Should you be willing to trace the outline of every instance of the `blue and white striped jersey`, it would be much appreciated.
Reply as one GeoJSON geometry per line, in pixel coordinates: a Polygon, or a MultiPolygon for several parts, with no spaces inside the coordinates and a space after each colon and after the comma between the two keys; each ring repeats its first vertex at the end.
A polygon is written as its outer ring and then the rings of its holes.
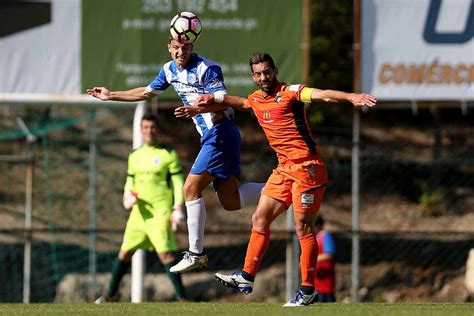
{"type": "MultiPolygon", "coordinates": [[[[171,85],[182,100],[185,106],[191,106],[200,94],[213,93],[220,91],[224,94],[227,94],[222,72],[221,68],[218,64],[195,53],[193,53],[187,66],[183,68],[179,68],[174,60],[167,62],[153,81],[147,86],[147,91],[156,94],[160,94],[171,85]]],[[[200,135],[202,136],[214,125],[212,121],[214,113],[204,113],[193,116],[193,120],[200,135]]],[[[233,120],[234,113],[233,109],[229,108],[222,113],[229,119],[233,120]]]]}

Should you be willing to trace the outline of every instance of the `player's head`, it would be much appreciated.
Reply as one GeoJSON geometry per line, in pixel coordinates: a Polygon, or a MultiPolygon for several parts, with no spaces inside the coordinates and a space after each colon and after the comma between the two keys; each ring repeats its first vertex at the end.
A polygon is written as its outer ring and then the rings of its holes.
{"type": "Polygon", "coordinates": [[[159,125],[157,116],[151,113],[145,113],[142,118],[141,121],[141,132],[143,139],[144,143],[148,145],[154,145],[157,143],[158,129],[159,125]]]}
{"type": "Polygon", "coordinates": [[[278,71],[272,58],[269,54],[265,53],[255,53],[250,57],[249,63],[251,70],[253,79],[259,88],[266,93],[272,93],[278,83],[277,76],[278,71]]]}
{"type": "Polygon", "coordinates": [[[191,57],[192,52],[193,48],[193,44],[191,43],[186,43],[188,44],[181,43],[175,40],[170,37],[168,41],[168,50],[172,58],[177,64],[179,68],[181,68],[187,65],[191,57]]]}

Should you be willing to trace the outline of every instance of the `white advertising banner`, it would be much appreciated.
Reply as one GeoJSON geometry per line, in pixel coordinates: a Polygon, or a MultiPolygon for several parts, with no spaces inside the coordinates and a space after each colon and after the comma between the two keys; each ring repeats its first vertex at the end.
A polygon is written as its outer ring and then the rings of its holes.
{"type": "Polygon", "coordinates": [[[474,100],[474,0],[362,0],[361,33],[361,76],[362,90],[375,95],[381,100],[474,100]]]}
{"type": "Polygon", "coordinates": [[[81,0],[52,0],[48,1],[26,1],[17,3],[11,2],[3,3],[2,7],[5,20],[0,21],[2,28],[0,36],[0,92],[21,93],[47,93],[76,94],[81,92],[81,0]],[[23,21],[20,17],[25,17],[23,21]]]}

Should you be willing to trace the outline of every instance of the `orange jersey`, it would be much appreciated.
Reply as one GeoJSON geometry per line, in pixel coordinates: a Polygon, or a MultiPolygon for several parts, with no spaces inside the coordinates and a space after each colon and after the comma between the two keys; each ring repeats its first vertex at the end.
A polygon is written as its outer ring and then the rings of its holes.
{"type": "Polygon", "coordinates": [[[266,135],[270,145],[276,152],[279,163],[283,163],[289,160],[293,161],[318,156],[317,144],[313,141],[310,129],[306,119],[304,103],[300,101],[300,93],[305,85],[289,85],[279,82],[276,88],[274,94],[264,97],[261,89],[250,94],[245,103],[245,108],[252,108],[256,116],[266,135]]]}

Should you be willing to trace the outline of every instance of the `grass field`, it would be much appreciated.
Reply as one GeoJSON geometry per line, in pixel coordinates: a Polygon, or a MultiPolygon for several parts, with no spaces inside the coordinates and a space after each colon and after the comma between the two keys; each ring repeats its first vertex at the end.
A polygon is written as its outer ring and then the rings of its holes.
{"type": "Polygon", "coordinates": [[[103,305],[83,304],[0,304],[0,315],[68,315],[72,316],[79,315],[240,315],[268,315],[272,316],[287,315],[308,315],[327,316],[350,315],[371,316],[375,315],[386,316],[399,316],[403,315],[412,316],[436,316],[440,315],[467,316],[474,316],[474,303],[456,304],[332,304],[316,305],[300,308],[283,308],[281,304],[265,303],[147,303],[140,304],[121,303],[112,303],[103,305]]]}

